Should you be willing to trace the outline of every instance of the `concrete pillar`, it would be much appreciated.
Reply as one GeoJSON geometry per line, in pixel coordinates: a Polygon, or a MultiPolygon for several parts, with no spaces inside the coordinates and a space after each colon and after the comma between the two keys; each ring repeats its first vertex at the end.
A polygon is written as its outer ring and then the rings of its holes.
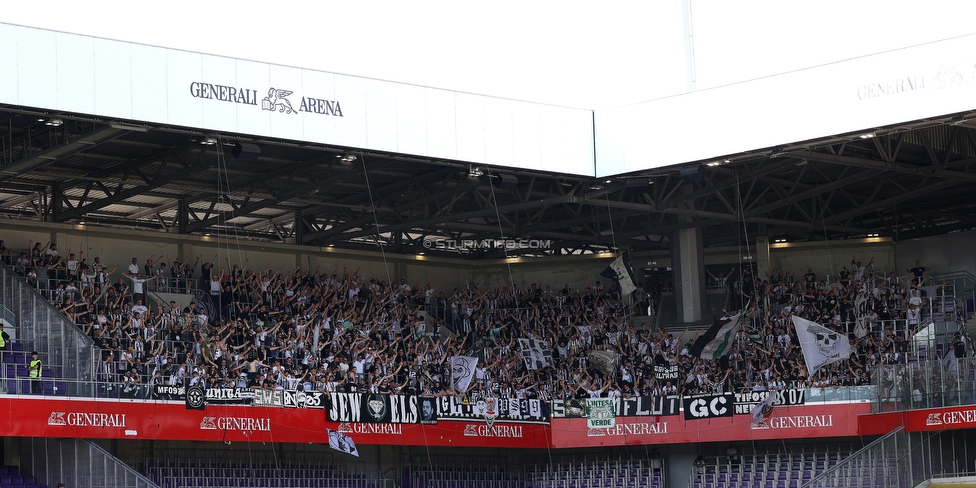
{"type": "Polygon", "coordinates": [[[700,228],[692,228],[677,231],[671,235],[672,269],[674,280],[676,307],[678,322],[686,324],[697,322],[703,318],[703,309],[705,286],[706,282],[705,277],[704,256],[702,238],[702,232],[700,228]]]}
{"type": "Polygon", "coordinates": [[[666,460],[667,464],[667,478],[665,486],[672,488],[689,488],[689,482],[693,467],[693,464],[699,453],[699,445],[695,443],[685,443],[683,444],[673,444],[668,447],[666,460]]]}
{"type": "Polygon", "coordinates": [[[757,269],[756,280],[765,279],[771,268],[770,263],[770,253],[769,240],[768,236],[760,236],[756,238],[756,250],[754,258],[756,263],[757,269]]]}

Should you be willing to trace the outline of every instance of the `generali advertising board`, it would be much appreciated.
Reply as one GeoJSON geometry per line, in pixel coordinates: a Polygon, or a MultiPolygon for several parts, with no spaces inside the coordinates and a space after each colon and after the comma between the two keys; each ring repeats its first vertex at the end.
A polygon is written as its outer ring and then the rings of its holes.
{"type": "Polygon", "coordinates": [[[755,426],[750,415],[719,416],[688,420],[681,416],[618,417],[613,427],[587,430],[585,418],[553,418],[551,423],[552,447],[562,448],[700,442],[727,442],[731,440],[765,440],[776,439],[857,436],[858,432],[857,416],[871,413],[871,405],[867,403],[852,404],[785,406],[774,407],[769,417],[755,426]]]}
{"type": "MultiPolygon", "coordinates": [[[[763,422],[755,426],[748,415],[687,420],[681,415],[619,416],[612,427],[587,429],[587,418],[553,418],[550,425],[505,422],[482,419],[440,421],[434,424],[413,423],[329,422],[326,410],[242,405],[207,405],[204,410],[187,410],[182,403],[8,398],[0,398],[0,407],[7,417],[0,422],[5,427],[3,435],[29,437],[94,438],[258,442],[328,442],[327,428],[345,433],[361,445],[413,445],[528,448],[633,445],[653,443],[716,442],[720,441],[859,436],[857,416],[869,414],[872,407],[868,403],[825,405],[777,406],[763,422]]],[[[960,410],[939,420],[972,419],[974,414],[960,410]]]]}
{"type": "Polygon", "coordinates": [[[916,410],[905,412],[905,424],[907,432],[976,428],[976,405],[916,410]]]}
{"type": "Polygon", "coordinates": [[[234,405],[207,405],[204,410],[189,410],[181,403],[157,403],[108,401],[1,398],[0,405],[7,418],[0,421],[6,428],[2,435],[33,437],[92,438],[259,442],[310,442],[329,443],[326,428],[346,433],[359,444],[515,447],[543,448],[548,444],[548,425],[516,424],[481,420],[440,422],[433,424],[342,422],[328,422],[325,409],[312,409],[234,405]]]}

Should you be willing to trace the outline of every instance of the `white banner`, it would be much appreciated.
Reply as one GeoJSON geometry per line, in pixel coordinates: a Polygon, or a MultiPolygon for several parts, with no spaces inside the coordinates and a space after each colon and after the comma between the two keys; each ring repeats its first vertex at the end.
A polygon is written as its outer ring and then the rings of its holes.
{"type": "Polygon", "coordinates": [[[354,456],[359,457],[358,450],[353,440],[349,437],[341,432],[329,429],[326,429],[329,436],[329,444],[330,448],[353,455],[354,456]]]}
{"type": "Polygon", "coordinates": [[[768,393],[761,403],[756,404],[751,411],[752,419],[751,426],[756,427],[765,421],[768,417],[776,400],[777,395],[773,393],[768,393]]]}
{"type": "Polygon", "coordinates": [[[451,381],[454,392],[459,394],[467,391],[474,377],[478,361],[478,357],[456,356],[452,356],[450,361],[451,367],[451,381]]]}
{"type": "Polygon", "coordinates": [[[527,339],[518,339],[526,366],[528,370],[537,370],[552,366],[553,364],[550,350],[546,347],[544,343],[532,338],[527,339]]]}
{"type": "Polygon", "coordinates": [[[824,365],[848,359],[851,353],[851,348],[846,334],[834,331],[816,323],[797,316],[792,316],[796,332],[807,366],[808,376],[812,376],[824,365]]]}

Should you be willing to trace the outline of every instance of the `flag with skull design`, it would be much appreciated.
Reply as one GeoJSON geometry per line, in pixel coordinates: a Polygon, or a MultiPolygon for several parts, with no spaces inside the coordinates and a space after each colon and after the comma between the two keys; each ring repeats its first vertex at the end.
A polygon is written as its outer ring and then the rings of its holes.
{"type": "Polygon", "coordinates": [[[821,325],[794,315],[792,319],[795,327],[796,335],[799,340],[808,371],[808,375],[811,376],[824,365],[848,359],[851,353],[851,347],[847,335],[830,329],[821,325]]]}
{"type": "Polygon", "coordinates": [[[462,394],[466,392],[475,376],[478,361],[478,357],[456,356],[452,356],[450,360],[451,370],[451,379],[453,390],[456,394],[462,394]]]}

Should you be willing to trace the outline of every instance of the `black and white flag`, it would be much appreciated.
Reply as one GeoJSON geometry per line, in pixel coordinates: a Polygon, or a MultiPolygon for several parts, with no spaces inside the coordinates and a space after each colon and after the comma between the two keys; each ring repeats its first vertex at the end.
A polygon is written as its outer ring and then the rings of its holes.
{"type": "Polygon", "coordinates": [[[763,400],[763,401],[755,405],[751,411],[752,419],[751,426],[756,427],[765,421],[769,416],[771,412],[777,396],[775,392],[769,392],[763,400]]]}
{"type": "Polygon", "coordinates": [[[612,262],[601,274],[601,276],[610,279],[616,279],[619,283],[622,296],[629,296],[636,288],[635,281],[632,269],[629,252],[624,250],[624,253],[612,262]]]}
{"type": "Polygon", "coordinates": [[[465,393],[468,389],[474,377],[478,361],[478,357],[456,356],[452,356],[450,360],[451,368],[451,382],[454,392],[457,394],[465,393]]]}
{"type": "Polygon", "coordinates": [[[537,370],[552,366],[553,364],[551,352],[542,341],[531,338],[527,339],[518,339],[527,370],[537,370]]]}
{"type": "Polygon", "coordinates": [[[354,456],[359,457],[358,450],[353,440],[343,433],[329,429],[326,429],[329,437],[329,444],[330,448],[353,455],[354,456]]]}
{"type": "Polygon", "coordinates": [[[848,359],[851,354],[851,347],[846,334],[829,329],[821,325],[794,315],[792,317],[797,337],[800,343],[802,352],[807,365],[808,377],[813,375],[824,365],[848,359]]]}
{"type": "Polygon", "coordinates": [[[868,314],[868,294],[864,291],[859,291],[855,298],[855,324],[854,333],[857,338],[862,338],[869,333],[868,314]]]}
{"type": "Polygon", "coordinates": [[[718,359],[730,353],[736,335],[745,317],[746,310],[744,309],[738,313],[729,317],[716,318],[712,325],[700,336],[696,340],[688,352],[694,357],[699,357],[703,359],[718,359]]]}
{"type": "Polygon", "coordinates": [[[185,408],[189,410],[206,410],[207,399],[206,390],[200,385],[195,385],[187,388],[185,394],[185,408]]]}

